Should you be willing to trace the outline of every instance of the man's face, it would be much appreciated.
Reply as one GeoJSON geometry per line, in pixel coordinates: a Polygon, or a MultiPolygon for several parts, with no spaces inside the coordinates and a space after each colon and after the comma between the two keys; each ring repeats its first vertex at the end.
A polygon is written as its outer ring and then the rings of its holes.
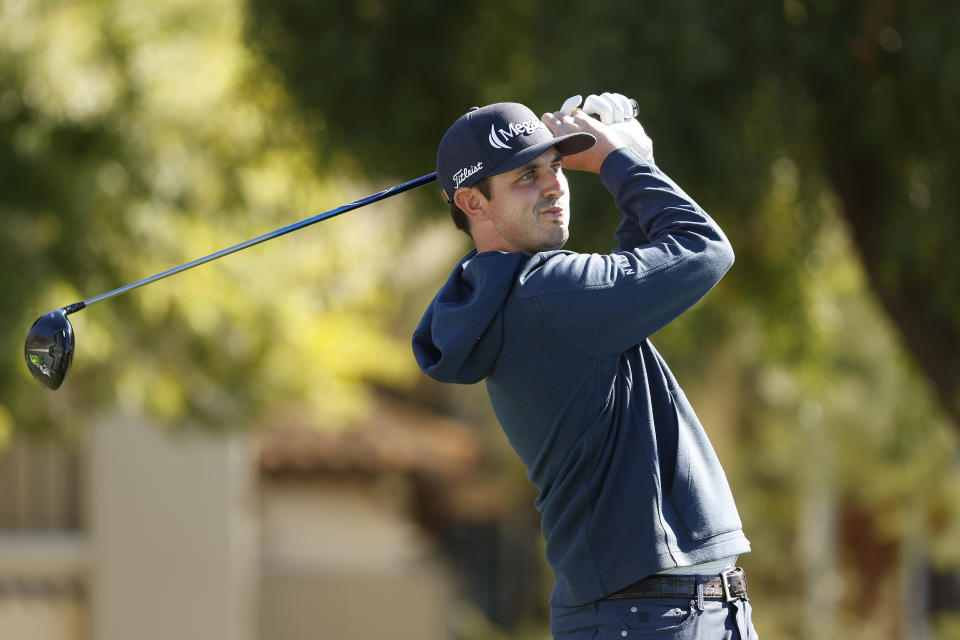
{"type": "Polygon", "coordinates": [[[488,201],[490,221],[502,241],[502,250],[522,252],[531,255],[538,252],[559,249],[564,245],[569,236],[569,222],[570,218],[568,185],[561,168],[562,156],[555,148],[551,148],[533,160],[516,169],[489,178],[491,197],[488,201]]]}

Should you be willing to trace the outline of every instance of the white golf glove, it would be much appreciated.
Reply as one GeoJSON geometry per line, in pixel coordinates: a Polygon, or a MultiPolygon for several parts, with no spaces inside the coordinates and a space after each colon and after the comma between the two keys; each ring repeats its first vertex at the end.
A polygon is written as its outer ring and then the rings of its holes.
{"type": "MultiPolygon", "coordinates": [[[[604,93],[599,96],[595,95],[589,95],[583,105],[584,112],[595,117],[605,124],[611,127],[621,138],[626,145],[634,149],[646,162],[653,162],[653,142],[636,119],[634,113],[634,102],[619,93],[604,93]]],[[[560,110],[565,113],[570,113],[581,104],[581,96],[577,95],[566,100],[560,110]]]]}

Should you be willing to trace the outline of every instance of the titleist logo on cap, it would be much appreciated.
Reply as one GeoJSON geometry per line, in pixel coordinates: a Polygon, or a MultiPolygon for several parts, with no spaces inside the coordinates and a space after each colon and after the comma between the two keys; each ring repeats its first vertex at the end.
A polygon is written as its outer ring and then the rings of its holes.
{"type": "Polygon", "coordinates": [[[453,179],[454,183],[457,188],[468,178],[481,170],[483,166],[483,162],[481,161],[471,166],[462,168],[460,170],[453,174],[453,179]]]}

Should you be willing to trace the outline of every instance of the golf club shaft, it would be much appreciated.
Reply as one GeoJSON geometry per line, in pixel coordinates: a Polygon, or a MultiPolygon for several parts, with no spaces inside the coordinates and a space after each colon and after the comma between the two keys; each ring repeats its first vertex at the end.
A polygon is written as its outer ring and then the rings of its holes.
{"type": "Polygon", "coordinates": [[[92,304],[182,272],[233,253],[350,211],[432,182],[437,179],[436,173],[431,173],[331,210],[316,215],[213,253],[83,301],[71,304],[63,308],[66,314],[74,313],[92,304]]]}

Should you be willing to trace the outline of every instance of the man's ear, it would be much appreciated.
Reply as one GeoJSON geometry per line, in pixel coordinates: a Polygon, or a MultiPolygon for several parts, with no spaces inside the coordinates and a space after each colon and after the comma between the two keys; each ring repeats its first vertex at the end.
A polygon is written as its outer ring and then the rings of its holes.
{"type": "Polygon", "coordinates": [[[487,200],[478,189],[471,187],[463,187],[456,190],[453,199],[458,208],[466,214],[469,218],[473,219],[482,220],[488,218],[487,205],[487,200]]]}

